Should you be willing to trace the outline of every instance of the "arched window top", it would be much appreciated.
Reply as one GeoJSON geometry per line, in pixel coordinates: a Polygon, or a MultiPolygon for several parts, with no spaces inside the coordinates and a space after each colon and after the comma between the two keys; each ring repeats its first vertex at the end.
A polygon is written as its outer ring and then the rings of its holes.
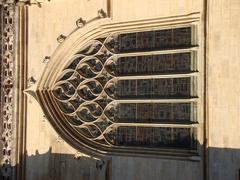
{"type": "MultiPolygon", "coordinates": [[[[96,151],[110,153],[119,153],[154,154],[168,150],[192,152],[197,148],[196,138],[197,110],[197,77],[196,73],[198,69],[196,61],[197,48],[196,33],[196,25],[188,22],[178,24],[176,20],[176,25],[165,25],[150,23],[145,27],[141,24],[132,26],[127,23],[123,25],[124,29],[115,28],[116,24],[106,25],[104,32],[99,31],[99,35],[92,34],[94,38],[89,39],[88,35],[91,31],[80,37],[84,42],[79,49],[73,42],[74,49],[69,57],[63,54],[62,59],[66,59],[65,62],[50,62],[52,70],[48,67],[38,85],[38,99],[44,111],[48,116],[54,127],[73,144],[79,148],[83,147],[90,151],[96,151]]],[[[56,60],[62,57],[55,53],[56,60]]],[[[71,43],[66,40],[66,45],[71,43]]],[[[62,51],[67,53],[67,48],[62,51]]]]}

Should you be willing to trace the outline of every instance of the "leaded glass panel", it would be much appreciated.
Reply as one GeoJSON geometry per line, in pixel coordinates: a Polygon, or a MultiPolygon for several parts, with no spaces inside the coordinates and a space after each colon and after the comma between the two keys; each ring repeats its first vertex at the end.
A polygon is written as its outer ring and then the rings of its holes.
{"type": "Polygon", "coordinates": [[[193,46],[192,41],[192,34],[191,27],[183,27],[185,28],[180,28],[168,29],[152,31],[139,32],[129,33],[123,33],[116,36],[110,39],[106,44],[108,48],[117,53],[121,53],[132,52],[162,50],[171,49],[188,48],[193,46]]]}
{"type": "Polygon", "coordinates": [[[197,71],[194,53],[195,55],[196,51],[192,51],[193,43],[191,27],[180,27],[182,28],[162,29],[159,30],[119,33],[110,34],[91,41],[82,48],[68,64],[64,69],[56,82],[52,92],[57,105],[67,123],[89,141],[115,148],[138,147],[158,149],[159,148],[192,149],[196,149],[196,135],[197,129],[191,125],[197,122],[197,103],[192,99],[197,98],[197,77],[192,74],[197,71]]]}
{"type": "Polygon", "coordinates": [[[150,127],[118,127],[113,133],[112,140],[114,145],[123,146],[140,146],[144,147],[161,148],[174,148],[189,149],[193,149],[197,146],[193,139],[195,129],[187,128],[175,128],[161,127],[157,128],[153,127],[149,128],[150,127]]]}

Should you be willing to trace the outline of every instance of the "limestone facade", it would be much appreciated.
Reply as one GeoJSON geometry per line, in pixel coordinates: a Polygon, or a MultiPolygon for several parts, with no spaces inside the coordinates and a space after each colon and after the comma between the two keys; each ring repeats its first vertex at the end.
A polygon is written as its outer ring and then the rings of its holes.
{"type": "Polygon", "coordinates": [[[1,92],[1,118],[0,122],[1,142],[1,179],[42,180],[48,179],[65,180],[75,179],[86,180],[141,180],[152,179],[175,180],[231,180],[240,178],[240,149],[239,96],[238,71],[240,67],[239,61],[240,23],[238,19],[240,12],[240,0],[221,1],[215,0],[139,0],[29,0],[1,0],[1,6],[1,92]],[[65,87],[69,72],[84,76],[76,78],[78,83],[83,85],[76,88],[74,93],[84,100],[64,103],[67,95],[72,96],[72,85],[65,87]],[[80,58],[76,69],[70,67],[80,58]],[[77,118],[86,120],[78,125],[77,118]],[[63,87],[59,95],[57,87],[63,87]],[[161,43],[169,44],[163,48],[161,43]],[[86,70],[87,65],[92,71],[86,70]]]}

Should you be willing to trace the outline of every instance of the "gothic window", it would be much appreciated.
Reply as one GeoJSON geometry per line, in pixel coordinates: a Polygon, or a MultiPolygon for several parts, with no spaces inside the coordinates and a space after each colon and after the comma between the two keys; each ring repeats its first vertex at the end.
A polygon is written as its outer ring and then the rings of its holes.
{"type": "Polygon", "coordinates": [[[57,78],[53,81],[53,85],[51,89],[52,94],[45,96],[55,103],[51,108],[57,118],[61,120],[66,127],[73,130],[73,136],[79,136],[88,147],[102,149],[107,151],[132,150],[136,152],[146,149],[149,151],[183,150],[192,151],[197,149],[197,129],[198,92],[197,88],[198,80],[196,60],[197,49],[195,48],[197,44],[194,39],[196,33],[193,26],[184,26],[182,27],[158,28],[147,30],[116,32],[105,34],[90,41],[83,46],[62,69],[57,78]]]}

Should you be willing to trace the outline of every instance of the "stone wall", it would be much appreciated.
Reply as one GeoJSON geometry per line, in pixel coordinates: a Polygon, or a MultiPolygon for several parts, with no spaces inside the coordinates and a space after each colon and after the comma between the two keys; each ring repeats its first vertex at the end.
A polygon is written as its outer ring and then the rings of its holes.
{"type": "MultiPolygon", "coordinates": [[[[41,77],[41,71],[45,65],[41,62],[45,56],[50,56],[58,45],[57,38],[60,34],[68,35],[72,30],[76,28],[75,21],[81,17],[87,21],[96,17],[99,9],[107,10],[107,1],[79,0],[61,0],[43,4],[42,9],[35,6],[29,7],[29,38],[28,69],[29,77],[34,75],[37,79],[41,77]]],[[[182,180],[203,179],[203,157],[196,160],[182,159],[179,160],[173,157],[148,158],[138,157],[127,157],[115,156],[110,159],[112,159],[111,166],[108,170],[110,175],[109,179],[116,180],[131,180],[160,179],[173,180],[177,177],[182,180]]],[[[112,1],[112,21],[126,21],[169,17],[183,15],[200,12],[201,16],[200,25],[203,26],[202,20],[203,14],[203,1],[199,0],[195,1],[187,0],[183,3],[177,0],[171,1],[164,0],[162,1],[151,0],[145,1],[131,0],[133,1],[120,0],[122,1],[112,1]]],[[[27,139],[27,151],[29,155],[33,155],[37,149],[40,154],[45,154],[51,146],[53,153],[74,154],[75,150],[65,143],[59,143],[56,147],[58,136],[49,124],[44,118],[38,103],[29,97],[28,102],[28,116],[27,139]]],[[[41,179],[39,169],[37,168],[39,163],[37,159],[34,161],[27,161],[27,171],[26,175],[29,180],[33,177],[31,174],[39,174],[39,179],[41,179]],[[36,169],[31,167],[36,165],[36,169]]],[[[82,170],[70,168],[75,161],[63,160],[67,162],[65,168],[66,174],[77,174],[81,177],[82,170]]],[[[50,155],[46,153],[45,160],[40,161],[44,168],[40,170],[43,174],[49,172],[48,167],[50,155]]],[[[65,179],[67,179],[67,176],[62,175],[65,179]]],[[[201,43],[201,49],[203,47],[201,43]]]]}
{"type": "Polygon", "coordinates": [[[240,0],[223,1],[217,0],[145,0],[141,1],[137,0],[52,0],[37,4],[31,1],[32,5],[28,7],[27,26],[26,32],[28,36],[26,56],[27,64],[27,74],[30,84],[40,79],[43,71],[47,65],[46,60],[61,46],[57,40],[60,34],[67,36],[76,29],[76,20],[82,17],[85,21],[94,21],[98,15],[98,10],[102,9],[110,15],[110,19],[115,22],[172,17],[177,18],[183,15],[199,14],[198,31],[198,58],[200,79],[199,88],[200,104],[198,117],[199,123],[198,139],[199,147],[199,155],[192,157],[159,156],[155,157],[123,156],[114,155],[105,159],[99,159],[79,152],[64,141],[55,131],[42,111],[37,101],[31,96],[27,97],[26,122],[26,140],[24,136],[26,154],[24,154],[26,180],[43,180],[47,179],[66,180],[70,179],[95,180],[153,180],[157,179],[168,180],[206,180],[231,180],[239,178],[240,160],[240,132],[239,113],[240,101],[239,97],[240,89],[238,72],[240,68],[239,53],[240,36],[239,38],[240,24],[238,18],[240,14],[240,0]]]}

